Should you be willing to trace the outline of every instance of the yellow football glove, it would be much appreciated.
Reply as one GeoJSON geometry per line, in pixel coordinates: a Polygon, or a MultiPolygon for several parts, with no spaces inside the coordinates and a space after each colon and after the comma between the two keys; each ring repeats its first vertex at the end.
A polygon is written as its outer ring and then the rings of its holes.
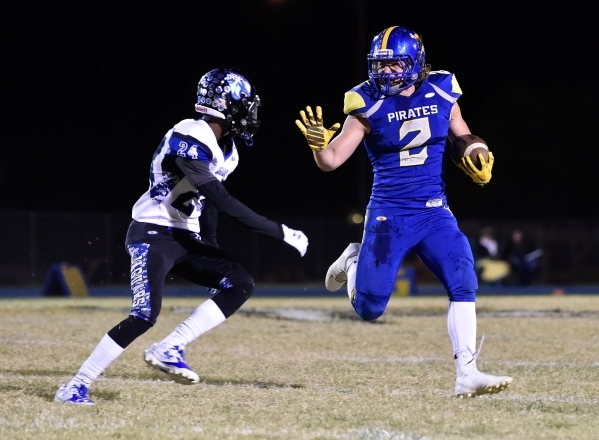
{"type": "Polygon", "coordinates": [[[303,123],[299,120],[294,121],[298,127],[306,137],[310,148],[314,151],[319,152],[326,148],[333,136],[340,127],[340,123],[336,123],[328,129],[323,128],[322,110],[320,106],[316,106],[316,119],[314,116],[311,107],[307,105],[306,112],[300,110],[300,115],[303,123]]]}
{"type": "Polygon", "coordinates": [[[491,151],[488,154],[488,162],[483,158],[482,154],[478,153],[478,157],[481,164],[481,168],[480,170],[476,168],[469,156],[462,157],[461,162],[458,166],[469,176],[471,177],[474,182],[482,186],[488,183],[492,177],[492,173],[491,173],[494,162],[494,157],[491,151]]]}

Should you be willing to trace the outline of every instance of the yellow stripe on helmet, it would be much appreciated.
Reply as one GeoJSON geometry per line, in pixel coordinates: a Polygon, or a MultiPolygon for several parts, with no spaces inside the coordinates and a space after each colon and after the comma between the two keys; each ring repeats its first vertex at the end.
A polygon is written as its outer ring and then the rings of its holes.
{"type": "Polygon", "coordinates": [[[388,38],[390,34],[393,29],[397,28],[397,26],[395,26],[388,28],[385,32],[381,45],[381,49],[387,49],[387,44],[388,38]]]}

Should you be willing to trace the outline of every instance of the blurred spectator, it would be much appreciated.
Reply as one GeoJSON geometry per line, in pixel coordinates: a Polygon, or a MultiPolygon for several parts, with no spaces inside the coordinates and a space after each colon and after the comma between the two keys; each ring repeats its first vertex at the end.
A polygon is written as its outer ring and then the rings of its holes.
{"type": "Polygon", "coordinates": [[[475,268],[480,281],[489,284],[502,284],[504,279],[510,274],[510,265],[499,258],[499,245],[495,235],[495,230],[491,227],[486,227],[481,230],[479,238],[476,244],[475,257],[475,268]]]}
{"type": "Polygon", "coordinates": [[[507,243],[502,256],[510,265],[513,272],[517,277],[517,283],[520,285],[530,285],[535,277],[540,271],[540,258],[542,254],[542,250],[540,249],[528,239],[520,229],[514,229],[511,234],[511,240],[507,243]]]}
{"type": "Polygon", "coordinates": [[[491,227],[486,227],[481,230],[480,235],[478,242],[477,257],[480,258],[487,258],[494,259],[498,258],[499,250],[498,242],[495,237],[495,229],[491,227]]]}

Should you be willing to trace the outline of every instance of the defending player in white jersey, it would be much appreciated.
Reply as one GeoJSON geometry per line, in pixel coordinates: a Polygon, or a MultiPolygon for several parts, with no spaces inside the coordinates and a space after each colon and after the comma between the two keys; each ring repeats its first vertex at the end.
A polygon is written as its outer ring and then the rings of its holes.
{"type": "Polygon", "coordinates": [[[302,257],[307,250],[308,240],[303,233],[259,215],[229,194],[222,183],[240,162],[234,138],[240,138],[250,145],[260,124],[257,115],[260,100],[254,88],[239,70],[218,68],[203,75],[198,85],[196,111],[202,114],[201,118],[183,120],[168,131],[155,153],[151,163],[149,188],[134,205],[132,212],[133,219],[127,232],[126,243],[131,259],[132,308],[129,316],[106,334],[70,382],[60,387],[54,401],[75,404],[90,405],[95,403],[88,397],[88,387],[132,342],[155,324],[160,312],[166,275],[171,273],[214,291],[214,296],[203,303],[167,337],[145,350],[144,359],[149,366],[164,372],[172,379],[183,384],[196,384],[201,379],[185,362],[185,346],[200,336],[223,322],[240,308],[253,293],[254,280],[247,270],[219,249],[216,233],[218,211],[228,215],[251,230],[282,241],[296,248],[302,257]]]}
{"type": "MultiPolygon", "coordinates": [[[[447,140],[470,133],[457,103],[462,92],[453,74],[445,71],[431,72],[430,65],[425,64],[425,53],[421,37],[410,29],[394,26],[384,30],[374,37],[368,59],[369,79],[345,93],[344,112],[348,115],[340,134],[331,141],[340,124],[334,124],[329,130],[323,127],[321,107],[317,107],[315,117],[310,107],[300,113],[302,120],[295,121],[307,139],[319,168],[329,172],[343,164],[363,141],[374,170],[374,180],[366,217],[362,242],[350,244],[329,269],[324,282],[328,290],[336,291],[346,283],[351,302],[357,314],[364,320],[375,320],[383,314],[392,293],[398,271],[407,253],[412,249],[444,286],[449,297],[448,328],[453,347],[457,377],[455,384],[455,396],[468,397],[501,391],[511,383],[512,377],[483,374],[477,368],[475,295],[478,286],[471,249],[447,204],[443,168],[443,155],[447,140]]],[[[489,182],[494,158],[489,152],[489,163],[480,156],[482,168],[478,170],[467,157],[462,169],[477,183],[483,185],[489,182]]]]}

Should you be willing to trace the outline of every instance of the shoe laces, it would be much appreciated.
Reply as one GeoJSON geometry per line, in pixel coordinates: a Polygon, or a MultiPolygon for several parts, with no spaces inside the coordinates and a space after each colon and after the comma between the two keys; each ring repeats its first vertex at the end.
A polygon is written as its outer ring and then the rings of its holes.
{"type": "Polygon", "coordinates": [[[481,351],[485,337],[485,336],[484,332],[481,337],[481,340],[478,348],[476,351],[472,352],[470,348],[468,346],[468,350],[472,356],[470,360],[464,364],[462,368],[467,367],[474,366],[477,359],[481,351]]]}
{"type": "Polygon", "coordinates": [[[164,358],[168,359],[172,359],[179,360],[179,358],[184,359],[184,352],[183,347],[177,346],[157,346],[159,352],[164,358]]]}
{"type": "Polygon", "coordinates": [[[485,336],[484,332],[481,337],[481,339],[478,350],[476,350],[473,354],[472,352],[473,358],[473,360],[476,360],[478,357],[482,348],[485,336]]]}
{"type": "Polygon", "coordinates": [[[184,347],[182,346],[174,346],[173,348],[178,354],[181,360],[185,361],[185,356],[184,347]]]}
{"type": "Polygon", "coordinates": [[[80,384],[78,385],[74,385],[75,390],[76,389],[78,396],[86,396],[88,389],[84,384],[80,384]]]}
{"type": "Polygon", "coordinates": [[[77,402],[83,402],[91,400],[87,396],[88,391],[88,387],[82,383],[78,383],[80,384],[75,383],[68,388],[68,392],[72,397],[70,398],[77,402]]]}

